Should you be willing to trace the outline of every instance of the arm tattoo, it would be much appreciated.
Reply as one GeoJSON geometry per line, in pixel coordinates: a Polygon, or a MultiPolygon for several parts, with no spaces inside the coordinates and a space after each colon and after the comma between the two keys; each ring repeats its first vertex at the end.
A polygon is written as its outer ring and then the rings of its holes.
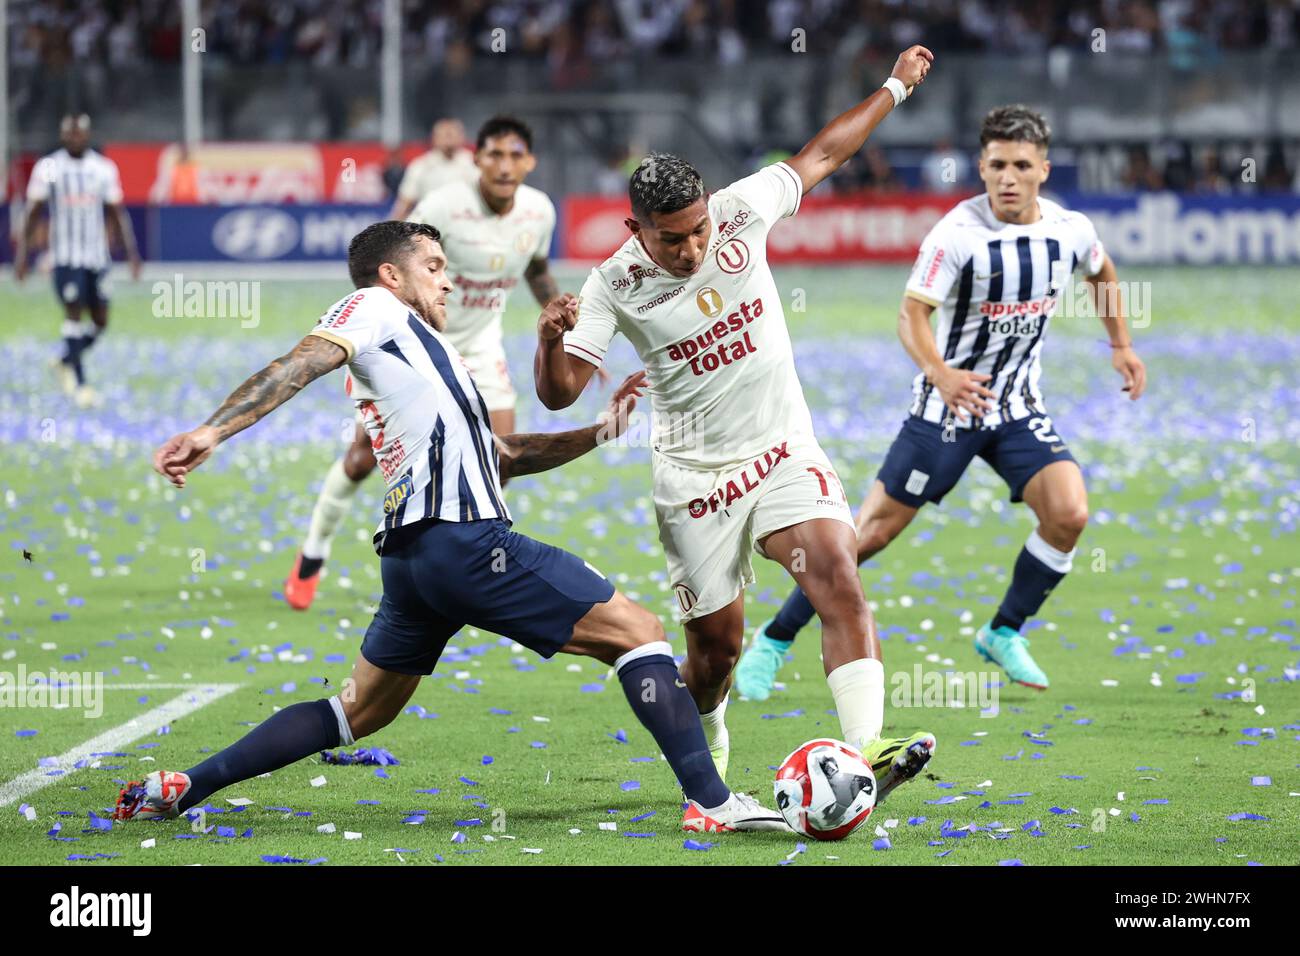
{"type": "Polygon", "coordinates": [[[525,272],[525,278],[538,304],[544,307],[553,299],[560,295],[560,291],[553,277],[549,272],[547,259],[532,259],[525,272]]]}
{"type": "Polygon", "coordinates": [[[564,464],[594,449],[597,444],[597,437],[602,426],[594,425],[575,430],[553,433],[513,434],[497,440],[500,453],[500,475],[503,480],[512,477],[546,471],[564,464]]]}
{"type": "Polygon", "coordinates": [[[275,360],[236,389],[205,424],[217,428],[222,441],[255,423],[295,395],[310,382],[345,363],[347,355],[342,347],[319,336],[307,335],[291,352],[275,360]]]}

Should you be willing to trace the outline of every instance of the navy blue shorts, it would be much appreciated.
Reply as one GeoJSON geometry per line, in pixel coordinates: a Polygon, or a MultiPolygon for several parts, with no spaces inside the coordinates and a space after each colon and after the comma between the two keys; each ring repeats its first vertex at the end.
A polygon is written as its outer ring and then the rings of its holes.
{"type": "Polygon", "coordinates": [[[431,674],[449,638],[467,624],[509,638],[549,658],[570,641],[574,625],[596,604],[610,600],[616,591],[612,584],[583,560],[567,552],[516,533],[500,518],[465,522],[432,521],[411,530],[395,549],[386,545],[381,560],[383,596],[360,649],[368,661],[381,669],[410,674],[431,674]]]}
{"type": "Polygon", "coordinates": [[[53,270],[53,283],[56,294],[63,304],[79,304],[87,308],[94,308],[108,303],[107,284],[105,280],[108,269],[94,269],[65,266],[55,266],[53,270]]]}
{"type": "Polygon", "coordinates": [[[1075,461],[1062,438],[1056,434],[1051,419],[1043,414],[1012,421],[987,429],[955,429],[950,436],[955,440],[943,441],[943,426],[910,415],[890,448],[878,476],[890,496],[907,505],[918,508],[928,502],[939,503],[958,481],[975,456],[982,458],[1002,477],[1010,489],[1012,502],[1021,502],[1025,486],[1038,471],[1056,461],[1075,461]]]}

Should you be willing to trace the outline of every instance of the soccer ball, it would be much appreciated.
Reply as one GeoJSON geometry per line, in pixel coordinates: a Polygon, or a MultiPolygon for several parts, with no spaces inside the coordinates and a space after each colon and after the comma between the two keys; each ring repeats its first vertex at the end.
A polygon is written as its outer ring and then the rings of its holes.
{"type": "Polygon", "coordinates": [[[831,841],[843,839],[864,825],[876,804],[877,783],[871,769],[860,753],[846,743],[830,739],[815,739],[800,746],[783,761],[777,772],[774,789],[777,806],[788,824],[796,832],[818,840],[831,841]]]}

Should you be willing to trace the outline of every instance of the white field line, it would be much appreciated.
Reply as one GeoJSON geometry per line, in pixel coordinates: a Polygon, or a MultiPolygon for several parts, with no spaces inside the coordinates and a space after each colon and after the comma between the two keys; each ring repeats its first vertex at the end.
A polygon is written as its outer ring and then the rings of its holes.
{"type": "Polygon", "coordinates": [[[65,781],[77,770],[72,766],[78,761],[89,758],[92,753],[115,751],[204,706],[240,688],[241,684],[210,684],[194,686],[203,687],[204,693],[184,693],[57,756],[58,768],[66,771],[62,775],[48,776],[49,768],[43,767],[28,771],[11,780],[0,785],[0,807],[9,805],[56,781],[65,781]]]}

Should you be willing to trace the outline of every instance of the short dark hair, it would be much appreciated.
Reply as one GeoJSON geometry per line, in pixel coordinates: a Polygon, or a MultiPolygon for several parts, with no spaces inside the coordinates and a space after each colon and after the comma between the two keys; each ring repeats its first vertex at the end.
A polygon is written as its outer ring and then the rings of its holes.
{"type": "Polygon", "coordinates": [[[530,153],[532,150],[532,133],[530,128],[522,121],[514,117],[503,115],[497,115],[487,120],[478,130],[476,144],[476,149],[482,149],[489,139],[512,134],[518,136],[523,142],[530,153]]]}
{"type": "Polygon", "coordinates": [[[1049,144],[1051,133],[1050,126],[1041,114],[1021,104],[996,107],[990,111],[983,120],[980,136],[981,149],[994,140],[1032,143],[1046,150],[1049,144]]]}
{"type": "Polygon", "coordinates": [[[363,288],[374,284],[377,279],[379,267],[386,262],[397,262],[411,255],[415,250],[414,240],[420,235],[439,243],[441,239],[439,231],[431,225],[406,221],[390,220],[375,223],[362,230],[353,237],[348,247],[348,263],[349,273],[355,287],[363,288]]]}
{"type": "Polygon", "coordinates": [[[673,154],[655,153],[643,159],[631,176],[629,182],[629,198],[634,218],[649,225],[653,213],[672,213],[688,207],[704,195],[704,186],[700,173],[689,163],[673,154]]]}

